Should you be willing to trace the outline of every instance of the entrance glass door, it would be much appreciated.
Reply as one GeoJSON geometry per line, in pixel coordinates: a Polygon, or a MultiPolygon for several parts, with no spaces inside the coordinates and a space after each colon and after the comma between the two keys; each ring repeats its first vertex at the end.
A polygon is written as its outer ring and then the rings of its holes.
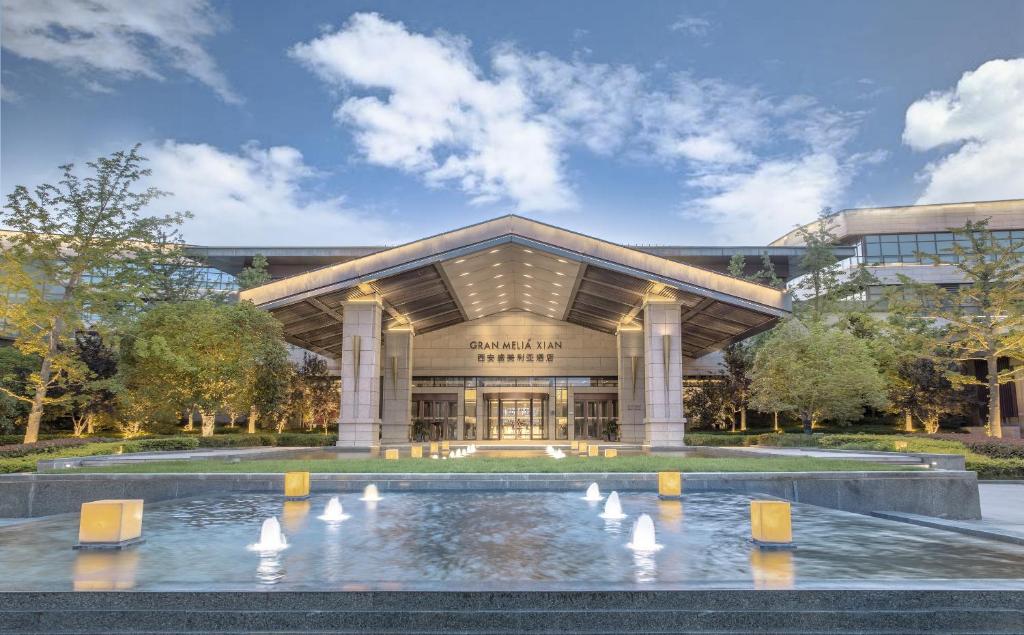
{"type": "Polygon", "coordinates": [[[617,421],[617,400],[608,398],[576,398],[574,406],[574,435],[576,439],[587,440],[613,440],[613,429],[616,427],[610,424],[617,421]]]}
{"type": "Polygon", "coordinates": [[[457,424],[458,418],[457,402],[447,397],[438,398],[428,397],[415,397],[412,401],[412,428],[410,432],[410,440],[417,441],[456,440],[458,428],[457,424]]]}
{"type": "Polygon", "coordinates": [[[486,399],[487,424],[485,438],[489,440],[534,440],[547,438],[546,421],[547,395],[541,395],[530,397],[494,397],[486,399]]]}

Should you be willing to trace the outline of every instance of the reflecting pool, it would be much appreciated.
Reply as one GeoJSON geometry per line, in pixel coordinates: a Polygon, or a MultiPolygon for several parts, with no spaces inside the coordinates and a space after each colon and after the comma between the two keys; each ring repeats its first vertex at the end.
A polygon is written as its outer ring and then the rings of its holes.
{"type": "Polygon", "coordinates": [[[746,588],[789,588],[839,583],[886,587],[899,581],[972,580],[1014,580],[1024,571],[1024,550],[1017,546],[805,505],[793,504],[794,551],[761,551],[749,544],[749,496],[712,493],[687,494],[682,501],[659,500],[653,493],[619,492],[623,519],[601,518],[606,502],[581,500],[581,493],[398,493],[382,491],[379,502],[361,502],[359,493],[338,495],[345,520],[321,520],[332,494],[316,495],[305,501],[285,501],[271,494],[231,494],[146,505],[143,544],[117,552],[74,551],[78,514],[0,528],[0,590],[256,588],[269,585],[279,589],[439,588],[524,587],[566,584],[578,587],[711,586],[746,588]],[[643,513],[651,516],[661,548],[656,551],[628,550],[634,523],[643,513]],[[270,553],[252,549],[267,518],[277,518],[288,547],[270,553]]]}

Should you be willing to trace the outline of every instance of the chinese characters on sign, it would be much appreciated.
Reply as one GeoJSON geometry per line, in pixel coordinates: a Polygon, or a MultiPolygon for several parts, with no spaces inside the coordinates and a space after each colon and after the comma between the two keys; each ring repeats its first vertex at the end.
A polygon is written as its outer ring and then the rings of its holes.
{"type": "Polygon", "coordinates": [[[477,356],[477,363],[526,363],[539,364],[554,363],[555,353],[546,351],[560,350],[562,346],[561,340],[537,340],[527,339],[525,340],[488,341],[472,341],[468,344],[470,349],[480,351],[506,351],[504,352],[479,352],[477,356]],[[510,352],[512,351],[530,351],[528,352],[510,352]]]}

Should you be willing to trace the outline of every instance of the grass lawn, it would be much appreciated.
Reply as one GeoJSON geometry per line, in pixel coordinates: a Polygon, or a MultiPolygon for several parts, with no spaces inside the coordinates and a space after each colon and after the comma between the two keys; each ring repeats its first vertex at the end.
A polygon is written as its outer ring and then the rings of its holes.
{"type": "Polygon", "coordinates": [[[359,459],[291,460],[248,460],[233,462],[212,460],[152,462],[72,470],[77,472],[106,473],[279,473],[290,471],[305,471],[317,473],[486,473],[509,472],[532,473],[581,472],[646,472],[667,471],[696,472],[800,472],[823,471],[887,471],[914,469],[908,466],[888,465],[859,461],[796,457],[730,458],[645,456],[637,455],[612,458],[594,457],[568,457],[559,461],[544,457],[518,458],[474,457],[452,460],[412,459],[386,460],[373,458],[359,459]]]}

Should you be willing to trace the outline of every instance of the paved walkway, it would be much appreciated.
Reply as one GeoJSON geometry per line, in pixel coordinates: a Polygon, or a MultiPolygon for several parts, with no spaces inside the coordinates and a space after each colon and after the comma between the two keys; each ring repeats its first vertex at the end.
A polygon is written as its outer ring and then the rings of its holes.
{"type": "Polygon", "coordinates": [[[886,463],[919,464],[922,460],[915,456],[891,452],[874,452],[842,451],[807,448],[748,447],[723,446],[717,449],[767,456],[783,456],[846,460],[856,460],[886,463]]]}
{"type": "Polygon", "coordinates": [[[952,520],[893,512],[875,512],[875,516],[933,528],[944,529],[978,537],[992,539],[1024,546],[1024,482],[981,482],[979,486],[982,520],[952,520]]]}

